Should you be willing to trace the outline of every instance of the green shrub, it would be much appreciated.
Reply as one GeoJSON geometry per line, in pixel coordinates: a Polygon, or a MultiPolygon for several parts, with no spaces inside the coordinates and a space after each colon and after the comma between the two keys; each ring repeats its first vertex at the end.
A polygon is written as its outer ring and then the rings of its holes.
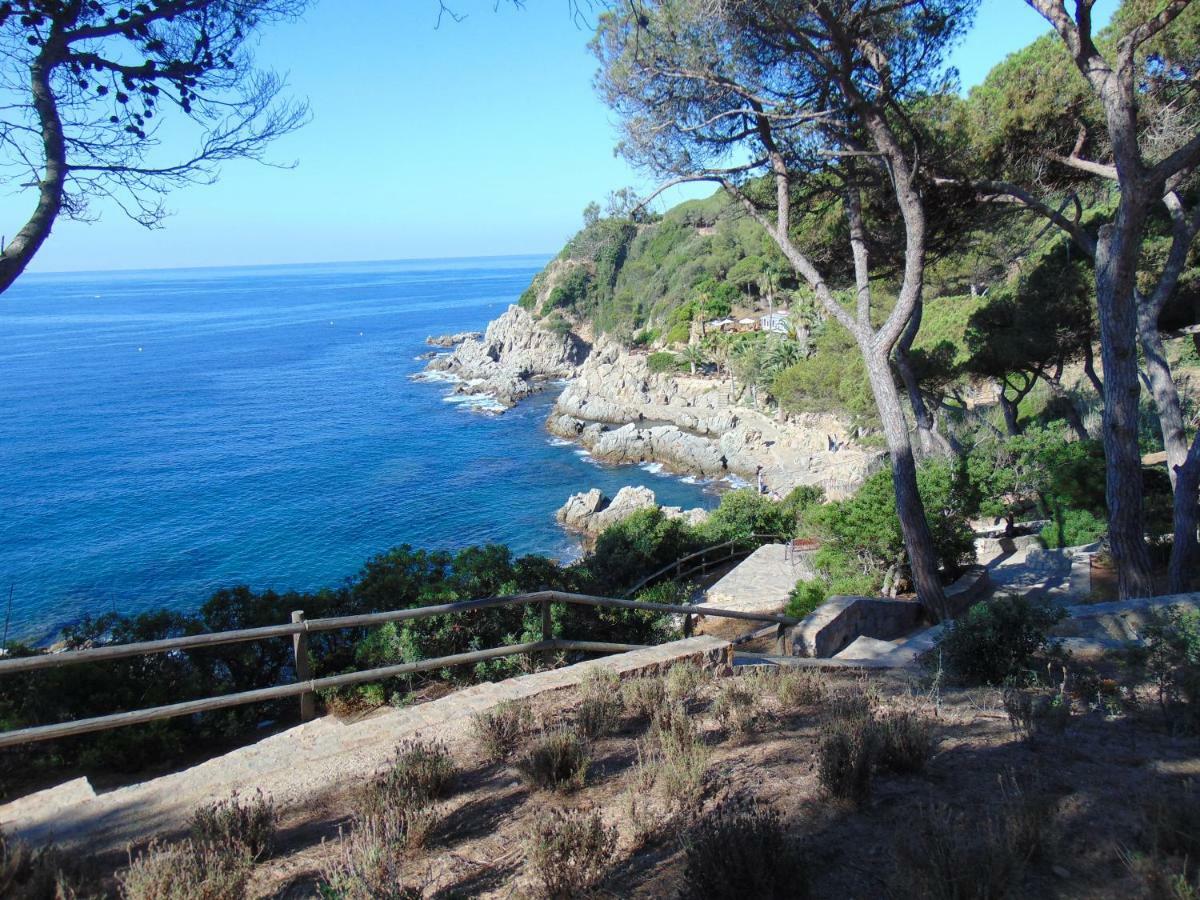
{"type": "Polygon", "coordinates": [[[1074,547],[1093,543],[1102,539],[1109,528],[1106,519],[1087,510],[1077,509],[1059,509],[1054,512],[1052,521],[1043,526],[1039,534],[1042,541],[1049,548],[1074,547]]]}
{"type": "Polygon", "coordinates": [[[124,900],[233,900],[245,897],[253,865],[250,853],[246,848],[202,844],[186,840],[179,843],[166,845],[153,843],[143,852],[131,859],[129,867],[116,877],[124,900]]]}
{"type": "Polygon", "coordinates": [[[490,761],[499,762],[508,759],[521,743],[533,726],[533,712],[528,700],[510,700],[501,702],[494,709],[476,713],[472,716],[471,725],[473,737],[483,753],[490,761]]]}
{"type": "MultiPolygon", "coordinates": [[[[798,582],[789,594],[789,601],[784,614],[797,618],[804,618],[834,596],[873,596],[878,594],[881,586],[881,580],[877,574],[843,574],[835,577],[819,577],[809,581],[798,582]]],[[[825,562],[829,563],[829,557],[825,556],[825,562]]]]}
{"type": "Polygon", "coordinates": [[[1136,667],[1145,671],[1156,687],[1160,707],[1170,722],[1183,730],[1200,731],[1200,612],[1172,610],[1155,616],[1140,632],[1146,647],[1132,649],[1129,656],[1136,667]]]}
{"type": "Polygon", "coordinates": [[[271,799],[258,790],[251,799],[241,800],[235,792],[230,798],[199,808],[192,816],[190,827],[191,837],[196,844],[221,846],[232,850],[239,847],[248,850],[253,860],[259,860],[269,856],[273,853],[278,816],[271,799]]]}
{"type": "Polygon", "coordinates": [[[773,500],[750,488],[727,491],[721,498],[719,505],[700,528],[705,543],[715,543],[746,538],[754,534],[775,535],[787,540],[795,535],[797,527],[797,513],[795,505],[773,500]]]}
{"type": "Polygon", "coordinates": [[[527,859],[539,896],[551,900],[570,900],[587,895],[601,883],[611,862],[617,841],[616,827],[605,826],[597,811],[552,809],[548,815],[538,817],[527,838],[527,859]]]}
{"type": "Polygon", "coordinates": [[[702,819],[684,837],[685,859],[680,897],[690,900],[740,900],[749,896],[766,900],[807,897],[809,893],[807,868],[797,847],[789,840],[776,811],[763,804],[748,799],[739,799],[724,803],[702,819]]]}
{"type": "MultiPolygon", "coordinates": [[[[810,509],[805,517],[823,542],[815,561],[828,593],[874,593],[879,587],[888,568],[907,559],[905,547],[895,506],[895,495],[890,466],[870,477],[853,497],[810,509]]],[[[946,460],[931,460],[918,467],[917,480],[938,561],[948,574],[954,574],[974,553],[973,537],[967,520],[972,501],[969,484],[961,471],[946,460]]],[[[803,597],[811,603],[817,588],[811,588],[803,597]]]]}
{"type": "Polygon", "coordinates": [[[580,789],[584,786],[591,760],[591,752],[586,742],[574,732],[562,728],[545,733],[531,744],[516,763],[517,770],[527,785],[538,789],[565,793],[580,789]]]}
{"type": "Polygon", "coordinates": [[[672,373],[678,371],[680,367],[680,362],[679,358],[676,354],[665,351],[658,351],[648,355],[646,362],[648,370],[651,374],[657,374],[672,373]]]}
{"type": "Polygon", "coordinates": [[[962,618],[948,623],[937,644],[925,657],[928,662],[939,661],[949,675],[965,683],[999,685],[1026,678],[1033,671],[1035,656],[1056,653],[1060,644],[1048,636],[1049,631],[1066,616],[1065,610],[1019,596],[1006,596],[973,606],[962,618]]]}

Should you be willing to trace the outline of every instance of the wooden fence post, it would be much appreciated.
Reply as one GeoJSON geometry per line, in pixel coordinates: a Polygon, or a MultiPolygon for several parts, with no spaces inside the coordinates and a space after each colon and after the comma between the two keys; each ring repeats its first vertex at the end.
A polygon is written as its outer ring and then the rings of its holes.
{"type": "MultiPolygon", "coordinates": [[[[306,630],[293,634],[294,664],[297,682],[303,682],[312,680],[312,674],[309,657],[308,634],[306,630]]],[[[300,695],[300,717],[302,722],[307,722],[314,718],[315,712],[315,700],[313,692],[306,692],[300,695]]],[[[301,623],[305,621],[305,613],[301,610],[296,610],[291,612],[291,619],[293,623],[301,623]]]]}
{"type": "MultiPolygon", "coordinates": [[[[542,627],[542,641],[549,641],[553,639],[553,628],[551,603],[548,599],[541,601],[542,627]]],[[[551,667],[553,663],[553,651],[549,650],[543,650],[542,655],[543,665],[547,668],[551,667]]]]}

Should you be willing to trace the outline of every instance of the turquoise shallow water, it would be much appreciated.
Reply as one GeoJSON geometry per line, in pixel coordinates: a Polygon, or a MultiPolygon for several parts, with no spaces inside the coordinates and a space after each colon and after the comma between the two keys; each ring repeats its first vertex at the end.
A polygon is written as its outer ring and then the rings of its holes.
{"type": "Polygon", "coordinates": [[[245,583],[255,588],[314,589],[351,576],[368,556],[400,543],[442,549],[492,541],[507,543],[517,552],[572,556],[575,542],[554,524],[553,513],[571,492],[599,486],[611,495],[624,484],[648,484],[671,505],[715,505],[712,489],[634,467],[602,467],[547,434],[542,425],[554,396],[550,391],[499,417],[479,415],[447,400],[447,386],[410,381],[426,335],[482,328],[520,294],[545,258],[489,259],[27,276],[0,298],[0,616],[12,587],[11,637],[44,640],[65,623],[112,609],[127,613],[160,606],[193,609],[218,587],[245,583]]]}

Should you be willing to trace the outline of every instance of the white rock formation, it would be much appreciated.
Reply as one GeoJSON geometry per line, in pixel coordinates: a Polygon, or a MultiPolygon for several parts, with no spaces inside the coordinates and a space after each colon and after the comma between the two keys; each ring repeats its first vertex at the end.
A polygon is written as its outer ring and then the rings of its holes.
{"type": "MultiPolygon", "coordinates": [[[[638,510],[659,506],[654,491],[644,486],[624,486],[611,500],[598,489],[594,488],[586,492],[572,495],[556,514],[557,521],[570,529],[594,536],[638,510]]],[[[700,508],[685,510],[678,507],[662,507],[664,513],[670,518],[681,518],[691,525],[698,525],[708,518],[708,512],[700,508]]]]}
{"type": "Polygon", "coordinates": [[[881,460],[881,453],[855,445],[847,426],[835,416],[810,414],[784,418],[734,403],[729,380],[649,373],[644,356],[632,354],[609,342],[598,343],[558,400],[547,425],[552,433],[581,443],[596,459],[616,463],[661,462],[679,471],[715,477],[733,473],[752,482],[760,465],[768,488],[782,496],[799,484],[821,485],[832,499],[852,493],[881,460]]]}

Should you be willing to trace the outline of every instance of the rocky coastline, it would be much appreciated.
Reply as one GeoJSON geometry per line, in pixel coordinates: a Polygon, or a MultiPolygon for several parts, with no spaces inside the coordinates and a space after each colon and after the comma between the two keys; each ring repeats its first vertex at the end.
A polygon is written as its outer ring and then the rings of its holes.
{"type": "Polygon", "coordinates": [[[430,359],[418,379],[453,382],[455,393],[480,396],[485,411],[501,412],[557,381],[567,381],[549,416],[546,428],[553,434],[581,445],[598,461],[615,464],[660,463],[678,474],[714,478],[735,476],[755,485],[760,471],[766,491],[781,497],[799,485],[819,486],[833,499],[849,495],[884,461],[880,451],[857,444],[850,427],[836,416],[825,414],[784,415],[755,409],[736,396],[729,378],[650,373],[645,356],[602,338],[591,346],[571,332],[551,331],[519,306],[510,306],[479,338],[466,334],[427,339],[427,343],[455,348],[430,359]]]}
{"type": "Polygon", "coordinates": [[[552,381],[573,377],[588,353],[589,347],[569,332],[560,334],[545,328],[524,309],[512,304],[506,312],[491,322],[481,337],[467,333],[427,338],[425,343],[440,347],[454,347],[451,352],[437,354],[427,362],[424,371],[412,377],[416,380],[448,382],[454,384],[454,393],[477,396],[484,400],[477,408],[491,412],[501,412],[513,406],[522,399],[542,390],[552,381]]]}

